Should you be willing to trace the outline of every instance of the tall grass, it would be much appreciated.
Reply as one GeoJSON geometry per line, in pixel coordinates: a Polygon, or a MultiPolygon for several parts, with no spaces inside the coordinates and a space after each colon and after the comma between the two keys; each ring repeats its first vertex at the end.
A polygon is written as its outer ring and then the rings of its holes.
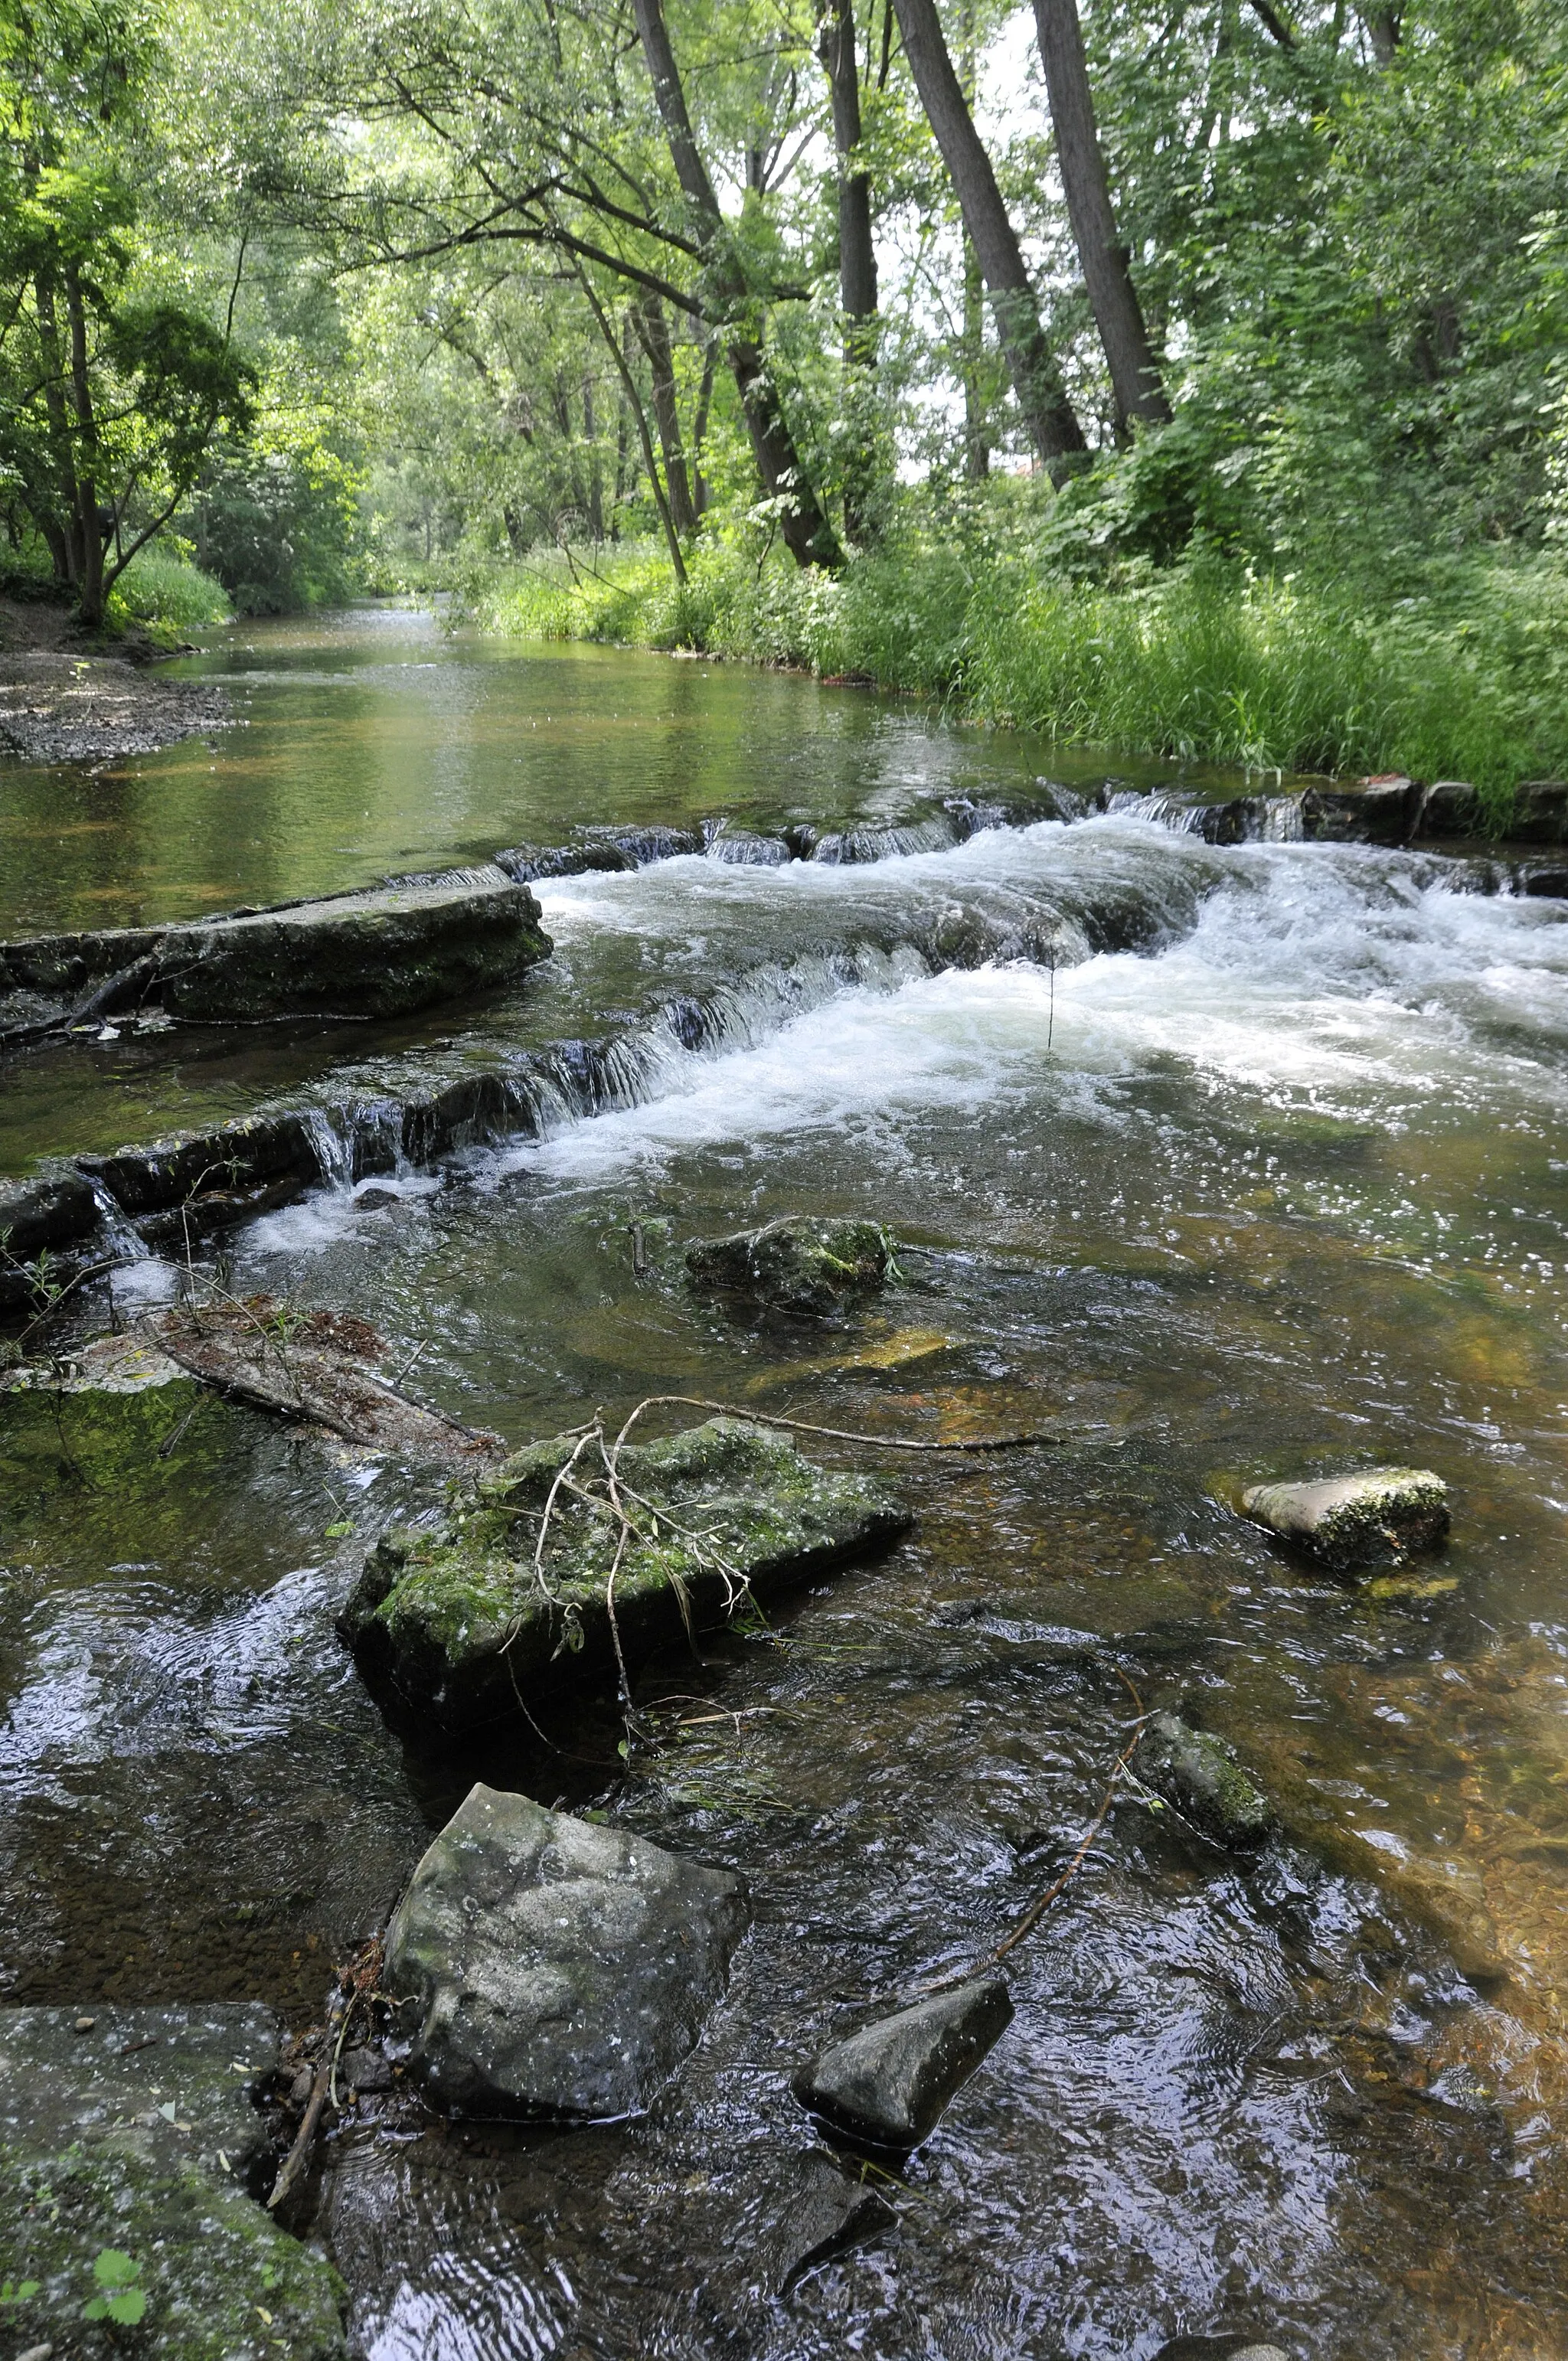
{"type": "Polygon", "coordinates": [[[116,620],[131,620],[159,628],[171,636],[228,620],[232,609],[222,586],[180,553],[156,542],[139,552],[118,579],[110,601],[111,618],[116,620]]]}
{"type": "Polygon", "coordinates": [[[1479,789],[1492,826],[1505,826],[1514,786],[1525,778],[1568,774],[1568,580],[1554,563],[1475,562],[1434,575],[1428,594],[1377,606],[1332,584],[1259,581],[1209,566],[1172,570],[1136,588],[1112,589],[1055,578],[1016,554],[991,559],[930,543],[855,562],[836,577],[762,563],[720,542],[698,549],[683,588],[657,552],[629,550],[574,578],[564,563],[497,576],[471,602],[482,623],[502,632],[673,647],[852,677],[941,703],[970,718],[1109,750],[1332,775],[1401,770],[1420,779],[1467,778],[1479,789]]]}

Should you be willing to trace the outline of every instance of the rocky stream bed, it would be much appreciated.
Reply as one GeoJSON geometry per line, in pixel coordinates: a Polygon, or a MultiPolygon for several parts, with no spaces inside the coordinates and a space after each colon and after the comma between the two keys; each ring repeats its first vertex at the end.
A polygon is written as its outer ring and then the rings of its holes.
{"type": "Polygon", "coordinates": [[[41,883],[5,929],[7,1368],[1,1395],[0,2356],[835,2356],[1537,2361],[1568,2329],[1561,1450],[1563,793],[1536,790],[1512,848],[1427,840],[1465,824],[1461,789],[1065,778],[803,683],[713,683],[638,658],[496,661],[361,622],[258,641],[242,763],[149,773],[213,831],[181,890],[63,891],[65,831],[17,833],[41,883]],[[256,846],[308,801],[370,841],[397,808],[404,858],[264,874],[256,846]],[[714,776],[653,809],[637,784],[671,695],[695,701],[671,748],[714,776]],[[601,767],[632,819],[594,817],[584,780],[601,767]],[[575,763],[580,825],[542,807],[575,763]],[[806,747],[819,778],[766,792],[806,747]]]}

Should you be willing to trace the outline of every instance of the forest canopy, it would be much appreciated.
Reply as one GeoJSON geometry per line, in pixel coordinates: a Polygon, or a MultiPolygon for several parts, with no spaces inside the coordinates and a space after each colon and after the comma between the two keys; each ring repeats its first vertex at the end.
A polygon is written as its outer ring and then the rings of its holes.
{"type": "MultiPolygon", "coordinates": [[[[489,620],[782,654],[1060,725],[1063,685],[986,688],[985,613],[1033,600],[1047,639],[1095,598],[1187,615],[1190,632],[1239,598],[1307,647],[1313,598],[1354,609],[1370,678],[1437,628],[1507,704],[1529,664],[1548,704],[1563,688],[1559,535],[1568,525],[1568,23],[1554,1],[1033,0],[1,0],[0,505],[16,568],[45,572],[94,616],[155,549],[203,567],[243,610],[277,611],[366,589],[440,590],[489,620]]],[[[1245,715],[1189,729],[1213,752],[1342,761],[1354,749],[1245,715]]],[[[1073,727],[1104,723],[1088,690],[1073,727]]],[[[1519,744],[1521,711],[1492,717],[1519,744]]]]}

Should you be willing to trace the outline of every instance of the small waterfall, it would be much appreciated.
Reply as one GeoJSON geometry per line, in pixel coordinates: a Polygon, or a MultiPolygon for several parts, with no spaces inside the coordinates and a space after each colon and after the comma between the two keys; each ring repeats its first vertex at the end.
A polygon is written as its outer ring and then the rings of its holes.
{"type": "Polygon", "coordinates": [[[131,1262],[151,1259],[151,1251],[118,1203],[99,1178],[87,1176],[107,1246],[117,1260],[131,1262]]]}
{"type": "Polygon", "coordinates": [[[1263,824],[1258,832],[1260,840],[1271,842],[1298,842],[1303,840],[1302,796],[1282,795],[1262,798],[1264,812],[1263,824]]]}
{"type": "Polygon", "coordinates": [[[897,857],[949,850],[960,840],[951,819],[945,816],[905,826],[865,827],[830,833],[818,838],[808,855],[812,862],[839,865],[868,863],[897,857]]]}
{"type": "Polygon", "coordinates": [[[354,1179],[354,1138],[351,1124],[340,1111],[308,1107],[300,1111],[299,1121],[317,1166],[320,1180],[328,1185],[347,1186],[354,1179]]]}
{"type": "Polygon", "coordinates": [[[789,844],[782,839],[730,828],[728,822],[720,822],[709,835],[705,850],[709,860],[731,865],[774,867],[788,863],[795,856],[789,844]]]}

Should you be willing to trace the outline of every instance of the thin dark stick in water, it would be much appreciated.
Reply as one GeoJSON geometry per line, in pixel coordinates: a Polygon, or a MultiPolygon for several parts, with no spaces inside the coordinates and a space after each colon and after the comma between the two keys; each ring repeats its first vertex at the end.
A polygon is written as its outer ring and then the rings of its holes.
{"type": "Polygon", "coordinates": [[[666,1395],[647,1398],[631,1411],[617,1436],[615,1447],[618,1451],[634,1424],[647,1410],[666,1405],[695,1407],[764,1427],[783,1427],[872,1447],[928,1453],[979,1453],[1058,1444],[1064,1439],[1059,1433],[1044,1431],[994,1437],[984,1437],[939,1442],[857,1433],[772,1412],[763,1414],[751,1410],[695,1397],[666,1395]]]}
{"type": "Polygon", "coordinates": [[[278,2208],[307,2170],[321,2117],[325,2106],[336,2058],[331,2056],[318,2068],[306,2111],[293,2144],[279,2173],[268,2202],[269,2211],[278,2208]]]}

